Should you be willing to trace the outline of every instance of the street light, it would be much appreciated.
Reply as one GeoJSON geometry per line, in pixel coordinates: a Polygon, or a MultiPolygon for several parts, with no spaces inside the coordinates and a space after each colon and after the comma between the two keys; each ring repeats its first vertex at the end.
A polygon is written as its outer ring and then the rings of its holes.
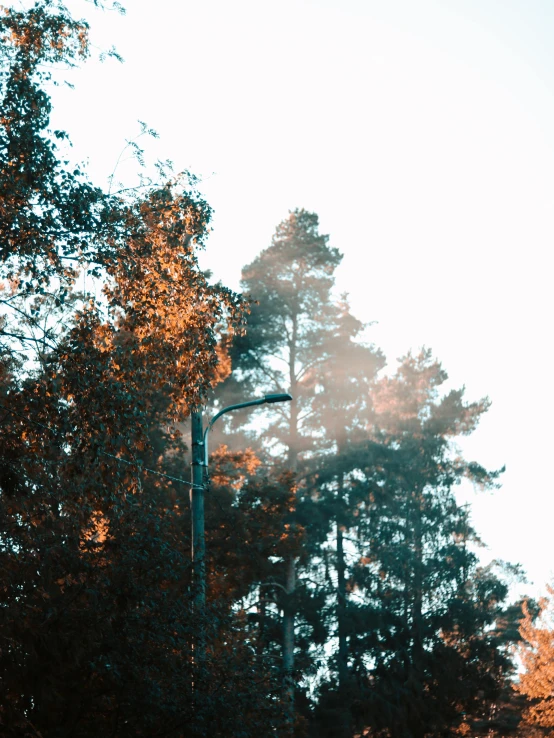
{"type": "Polygon", "coordinates": [[[208,439],[209,433],[213,425],[222,415],[235,410],[257,405],[268,404],[291,401],[293,399],[291,395],[287,393],[281,394],[269,394],[261,398],[229,406],[224,408],[215,415],[208,424],[203,434],[204,462],[204,466],[207,470],[208,464],[208,439]]]}
{"type": "Polygon", "coordinates": [[[204,608],[206,595],[205,556],[205,535],[204,512],[205,472],[208,466],[208,443],[209,433],[216,420],[224,414],[236,410],[252,406],[282,402],[289,402],[293,400],[292,396],[287,393],[268,394],[263,397],[223,408],[210,421],[204,430],[201,410],[193,411],[191,416],[192,474],[191,501],[193,578],[195,594],[194,601],[199,611],[204,608]]]}

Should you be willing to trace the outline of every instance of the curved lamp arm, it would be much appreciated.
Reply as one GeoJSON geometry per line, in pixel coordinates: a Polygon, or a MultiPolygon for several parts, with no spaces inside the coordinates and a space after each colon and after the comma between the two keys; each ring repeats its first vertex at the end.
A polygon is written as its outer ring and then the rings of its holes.
{"type": "Polygon", "coordinates": [[[204,465],[207,469],[208,463],[208,440],[209,432],[218,418],[231,411],[252,406],[282,402],[292,401],[293,399],[291,395],[287,393],[281,393],[277,394],[268,394],[261,398],[229,406],[222,409],[211,419],[206,428],[203,435],[204,459],[204,465]]]}

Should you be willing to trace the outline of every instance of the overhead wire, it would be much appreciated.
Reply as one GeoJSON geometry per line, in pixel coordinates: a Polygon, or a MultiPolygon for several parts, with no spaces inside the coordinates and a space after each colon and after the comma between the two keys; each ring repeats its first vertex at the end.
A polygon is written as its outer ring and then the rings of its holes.
{"type": "MultiPolygon", "coordinates": [[[[113,459],[120,463],[138,468],[139,472],[145,472],[168,479],[172,481],[180,483],[190,487],[203,490],[204,487],[178,477],[146,467],[140,462],[127,459],[117,456],[107,451],[103,447],[95,446],[96,453],[113,459]]],[[[65,443],[65,439],[62,439],[59,433],[48,425],[36,421],[25,415],[14,410],[2,403],[1,407],[13,415],[17,416],[36,426],[47,430],[61,442],[65,443]]]]}

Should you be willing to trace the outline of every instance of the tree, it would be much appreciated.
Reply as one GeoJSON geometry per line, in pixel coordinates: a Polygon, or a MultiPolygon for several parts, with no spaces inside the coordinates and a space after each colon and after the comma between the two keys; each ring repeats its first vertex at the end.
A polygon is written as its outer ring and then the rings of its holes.
{"type": "Polygon", "coordinates": [[[508,590],[492,570],[480,569],[469,544],[477,539],[465,511],[458,506],[452,490],[465,477],[484,487],[494,487],[500,472],[491,472],[453,452],[452,442],[458,435],[472,433],[489,402],[465,403],[461,389],[441,395],[440,390],[448,376],[427,350],[404,357],[395,376],[379,379],[372,391],[371,435],[367,461],[349,481],[358,510],[355,548],[359,551],[358,564],[350,570],[350,587],[358,592],[359,607],[351,609],[352,631],[350,651],[351,667],[359,692],[352,705],[359,727],[370,726],[375,735],[420,737],[442,734],[463,722],[463,714],[477,711],[480,704],[486,705],[496,694],[510,663],[486,630],[494,623],[508,590]]]}
{"type": "Polygon", "coordinates": [[[45,88],[52,79],[51,67],[63,64],[73,66],[87,57],[89,50],[87,22],[73,18],[65,6],[57,0],[38,0],[29,10],[5,7],[0,22],[0,60],[2,67],[0,78],[0,94],[2,113],[0,124],[0,259],[7,277],[16,281],[24,292],[41,289],[54,278],[62,282],[62,287],[75,276],[75,268],[81,259],[103,264],[121,243],[118,237],[122,215],[118,198],[111,197],[89,183],[81,167],[69,167],[69,162],[59,159],[59,146],[68,139],[63,131],[48,129],[51,103],[45,88]]]}
{"type": "MultiPolygon", "coordinates": [[[[244,716],[247,703],[245,692],[212,691],[222,681],[230,687],[240,678],[248,685],[253,669],[227,603],[212,601],[208,616],[212,647],[204,678],[192,694],[190,644],[199,624],[189,598],[188,511],[185,504],[183,446],[174,424],[183,419],[218,377],[219,367],[215,333],[217,324],[229,320],[225,305],[236,306],[231,296],[209,286],[195,264],[190,216],[195,204],[185,194],[173,195],[168,187],[139,205],[145,227],[130,240],[129,251],[118,268],[114,267],[105,293],[113,318],[103,319],[99,306],[91,305],[77,315],[40,373],[7,385],[2,408],[5,417],[2,551],[3,569],[9,573],[2,610],[2,632],[12,645],[3,655],[5,722],[9,728],[27,724],[43,734],[92,735],[117,724],[120,735],[148,735],[161,721],[178,736],[202,719],[214,735],[224,729],[217,715],[234,705],[234,714],[244,716]]],[[[260,703],[256,718],[267,712],[260,703]]]]}
{"type": "Polygon", "coordinates": [[[346,735],[337,726],[339,716],[346,714],[361,729],[370,729],[377,735],[435,735],[461,724],[462,712],[482,711],[502,684],[502,671],[509,662],[489,629],[501,612],[499,603],[508,591],[493,570],[479,570],[470,543],[477,541],[466,510],[457,506],[452,490],[464,476],[486,486],[494,485],[498,472],[490,473],[453,453],[452,442],[458,433],[471,432],[488,403],[465,404],[462,392],[452,392],[442,397],[439,391],[447,376],[427,350],[417,356],[407,355],[395,375],[377,380],[371,389],[366,418],[367,434],[346,450],[341,463],[346,472],[343,481],[351,533],[346,539],[351,564],[344,569],[347,588],[351,593],[346,610],[348,689],[336,689],[333,682],[322,685],[316,723],[320,735],[346,735]],[[476,693],[482,694],[482,701],[470,702],[476,693]],[[478,671],[485,662],[487,675],[478,671]],[[471,684],[474,692],[460,687],[471,684]]]}
{"type": "MultiPolygon", "coordinates": [[[[322,421],[325,411],[319,393],[330,389],[332,367],[342,349],[354,355],[354,342],[363,326],[350,315],[346,301],[339,302],[333,298],[334,272],[342,258],[338,250],[329,246],[327,236],[320,234],[317,214],[295,209],[277,228],[271,245],[243,270],[242,290],[253,299],[244,336],[235,340],[232,351],[233,375],[224,390],[231,391],[239,384],[259,391],[289,391],[295,399],[289,410],[279,409],[275,421],[268,421],[261,437],[271,456],[285,458],[287,467],[299,477],[304,476],[309,464],[316,464],[319,457],[336,443],[336,434],[329,438],[325,436],[322,421]]],[[[308,550],[317,550],[316,540],[326,541],[328,522],[317,513],[306,485],[298,481],[295,499],[289,515],[283,522],[291,548],[281,564],[281,583],[285,591],[280,602],[283,613],[283,673],[291,723],[294,686],[295,630],[296,606],[300,598],[311,591],[297,585],[298,565],[305,566],[309,560],[308,550]]],[[[378,361],[375,352],[368,351],[372,370],[378,361]]],[[[308,598],[304,603],[309,612],[308,598]]]]}
{"type": "Polygon", "coordinates": [[[12,311],[12,324],[21,331],[33,325],[33,307],[56,312],[63,325],[39,341],[38,362],[20,362],[9,330],[3,330],[0,359],[0,561],[4,575],[0,611],[0,720],[2,735],[86,738],[104,733],[122,736],[258,735],[277,721],[272,681],[262,659],[256,659],[225,587],[210,600],[202,624],[191,603],[188,485],[185,449],[178,425],[228,371],[218,337],[240,325],[241,299],[223,287],[211,285],[198,267],[196,255],[210,220],[210,208],[183,180],[151,187],[141,199],[113,200],[84,184],[56,158],[55,138],[46,133],[49,104],[42,64],[87,56],[87,24],[74,22],[63,5],[45,0],[24,13],[8,9],[2,23],[3,59],[9,61],[1,142],[2,253],[11,284],[8,303],[26,308],[12,311]],[[72,292],[76,271],[65,266],[66,260],[97,259],[105,296],[100,303],[72,292]],[[193,685],[191,645],[200,625],[210,634],[210,649],[193,685]]]}
{"type": "MultiPolygon", "coordinates": [[[[329,355],[314,371],[314,413],[312,417],[312,428],[319,438],[320,453],[307,464],[310,474],[305,486],[318,496],[318,525],[324,532],[328,529],[324,521],[329,521],[334,528],[325,542],[320,535],[316,537],[316,549],[312,551],[313,566],[310,577],[321,580],[324,572],[324,589],[328,592],[325,619],[329,634],[337,643],[336,651],[331,658],[326,658],[326,667],[338,684],[336,709],[327,715],[337,736],[348,736],[352,734],[351,714],[349,701],[350,679],[348,660],[349,618],[350,599],[347,580],[348,532],[356,526],[357,507],[347,479],[359,466],[359,450],[362,439],[366,438],[364,423],[370,401],[370,390],[378,372],[384,366],[384,357],[378,349],[361,341],[360,336],[364,327],[350,312],[346,300],[337,303],[338,310],[334,324],[330,324],[329,355]],[[331,573],[334,566],[335,576],[331,573]]],[[[326,644],[326,653],[330,652],[330,644],[326,644]]]]}
{"type": "MultiPolygon", "coordinates": [[[[408,738],[492,729],[488,706],[507,684],[506,623],[514,620],[500,607],[507,589],[495,570],[479,568],[472,547],[477,541],[466,511],[457,506],[452,490],[463,477],[490,488],[499,476],[455,455],[454,438],[472,431],[489,404],[465,402],[461,391],[440,395],[446,375],[428,352],[406,357],[396,375],[375,381],[384,357],[361,340],[363,325],[351,315],[346,299],[333,296],[334,274],[342,256],[320,232],[317,215],[296,209],[278,227],[272,242],[243,272],[243,289],[254,298],[243,334],[243,298],[209,280],[198,268],[197,255],[209,226],[212,211],[186,176],[146,187],[141,194],[111,195],[90,184],[82,167],[72,167],[61,156],[66,134],[49,130],[49,65],[82,61],[88,54],[88,26],[57,0],[40,0],[27,10],[8,8],[0,21],[0,257],[4,279],[0,325],[0,555],[0,723],[2,735],[49,738],[226,736],[240,738],[289,733],[302,731],[313,714],[307,695],[294,685],[300,674],[321,688],[312,728],[319,736],[350,737],[354,730],[408,738]],[[233,401],[239,386],[256,392],[291,391],[296,401],[287,409],[275,406],[255,430],[241,425],[241,449],[219,447],[212,456],[210,492],[206,500],[208,597],[202,612],[192,605],[187,450],[182,431],[192,410],[211,398],[233,401]],[[87,268],[102,289],[102,301],[76,291],[79,270],[87,268]],[[205,634],[205,654],[194,659],[198,632],[205,634]]],[[[234,416],[226,426],[237,430],[242,420],[234,416]]]]}
{"type": "Polygon", "coordinates": [[[523,605],[523,617],[520,627],[522,642],[518,651],[524,670],[519,676],[519,680],[514,686],[517,692],[525,696],[527,700],[527,708],[523,714],[523,727],[536,730],[538,735],[554,735],[554,630],[552,620],[552,604],[554,593],[553,587],[548,587],[549,597],[542,598],[539,603],[538,622],[536,610],[526,602],[523,605]]]}

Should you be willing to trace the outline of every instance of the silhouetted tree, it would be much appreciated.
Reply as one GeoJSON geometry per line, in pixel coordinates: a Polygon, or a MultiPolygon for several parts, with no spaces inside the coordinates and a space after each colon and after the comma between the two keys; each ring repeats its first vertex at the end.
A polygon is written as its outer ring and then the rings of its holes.
{"type": "MultiPolygon", "coordinates": [[[[349,654],[352,677],[352,710],[359,727],[370,727],[375,735],[421,738],[428,735],[443,735],[463,722],[463,715],[491,702],[503,684],[502,677],[511,664],[488,633],[507,594],[507,587],[492,571],[479,568],[469,543],[476,538],[465,511],[456,504],[453,488],[465,477],[482,486],[494,486],[498,475],[453,453],[452,442],[458,435],[471,433],[488,406],[487,401],[465,403],[462,390],[439,393],[447,375],[427,350],[418,355],[405,357],[395,375],[379,380],[372,389],[373,408],[367,460],[348,481],[356,505],[357,519],[351,550],[358,563],[349,569],[349,586],[356,592],[358,605],[350,607],[351,632],[349,654]]],[[[328,688],[323,694],[323,705],[333,702],[328,688]]]]}
{"type": "Polygon", "coordinates": [[[11,326],[4,317],[0,339],[0,563],[3,573],[0,614],[0,722],[2,735],[85,738],[102,734],[123,736],[259,735],[279,724],[275,686],[265,662],[255,654],[223,572],[209,572],[215,587],[202,621],[191,605],[188,471],[179,424],[228,371],[218,340],[240,323],[241,299],[230,291],[210,285],[195,260],[212,213],[203,199],[179,179],[147,190],[141,198],[114,199],[95,189],[57,158],[55,140],[64,136],[46,131],[49,111],[45,65],[87,56],[87,23],[74,21],[61,3],[45,0],[25,11],[8,9],[1,21],[3,114],[0,123],[0,236],[5,272],[11,279],[4,295],[11,326]],[[73,292],[80,260],[96,260],[105,295],[100,303],[73,292]],[[40,335],[26,361],[19,360],[11,325],[24,340],[49,311],[61,325],[40,335]],[[193,641],[201,626],[209,644],[205,660],[193,671],[193,641]]]}

